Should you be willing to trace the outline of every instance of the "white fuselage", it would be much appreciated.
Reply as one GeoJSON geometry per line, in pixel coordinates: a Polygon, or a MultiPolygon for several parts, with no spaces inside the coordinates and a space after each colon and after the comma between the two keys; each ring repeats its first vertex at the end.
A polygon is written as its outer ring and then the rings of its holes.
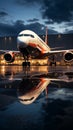
{"type": "Polygon", "coordinates": [[[28,46],[35,48],[36,48],[40,51],[42,52],[40,53],[44,53],[42,54],[47,53],[51,50],[50,49],[49,46],[35,33],[34,32],[29,30],[25,30],[25,31],[20,32],[17,38],[17,47],[20,48],[26,48],[28,46]]]}

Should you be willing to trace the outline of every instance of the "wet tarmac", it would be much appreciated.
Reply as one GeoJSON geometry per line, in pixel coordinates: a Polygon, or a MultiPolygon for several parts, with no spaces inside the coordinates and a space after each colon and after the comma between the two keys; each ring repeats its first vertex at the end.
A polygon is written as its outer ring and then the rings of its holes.
{"type": "Polygon", "coordinates": [[[58,66],[54,67],[44,66],[33,66],[29,68],[27,66],[27,68],[20,66],[0,66],[0,130],[26,130],[30,130],[28,129],[35,130],[39,129],[42,130],[68,130],[72,130],[73,128],[73,66],[58,66]]]}

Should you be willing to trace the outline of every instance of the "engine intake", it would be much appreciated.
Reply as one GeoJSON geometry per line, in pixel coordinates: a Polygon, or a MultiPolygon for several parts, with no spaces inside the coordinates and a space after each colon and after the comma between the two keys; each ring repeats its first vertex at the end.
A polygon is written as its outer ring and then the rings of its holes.
{"type": "Polygon", "coordinates": [[[72,52],[68,52],[64,54],[64,60],[67,62],[71,62],[73,59],[73,53],[72,52]]]}
{"type": "Polygon", "coordinates": [[[13,62],[15,58],[14,55],[14,53],[12,52],[7,52],[9,53],[5,53],[4,56],[5,61],[9,63],[13,62]]]}

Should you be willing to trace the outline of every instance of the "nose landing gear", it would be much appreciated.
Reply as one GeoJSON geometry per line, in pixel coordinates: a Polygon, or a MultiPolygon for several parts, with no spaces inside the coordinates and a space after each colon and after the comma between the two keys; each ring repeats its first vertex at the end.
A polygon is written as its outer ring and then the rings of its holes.
{"type": "Polygon", "coordinates": [[[26,66],[30,67],[30,62],[27,61],[26,63],[26,61],[22,63],[22,66],[26,66]]]}
{"type": "Polygon", "coordinates": [[[23,68],[24,67],[30,67],[30,62],[28,61],[29,57],[28,55],[24,56],[26,55],[23,55],[25,61],[22,63],[23,68]]]}

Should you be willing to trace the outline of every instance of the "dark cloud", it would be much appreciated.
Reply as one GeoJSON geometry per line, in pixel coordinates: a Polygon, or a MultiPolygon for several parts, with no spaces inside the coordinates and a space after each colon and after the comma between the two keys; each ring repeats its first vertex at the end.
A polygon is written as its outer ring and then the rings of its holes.
{"type": "Polygon", "coordinates": [[[16,20],[18,21],[12,23],[16,26],[24,26],[24,21],[22,20],[16,20]]]}
{"type": "Polygon", "coordinates": [[[21,30],[25,29],[24,21],[20,20],[15,21],[17,22],[12,22],[12,24],[10,24],[0,23],[0,33],[1,37],[3,35],[17,35],[21,30]]]}
{"type": "Polygon", "coordinates": [[[53,24],[54,22],[52,20],[48,19],[49,20],[45,20],[45,24],[53,24]]]}
{"type": "MultiPolygon", "coordinates": [[[[28,29],[29,30],[31,30],[38,34],[45,34],[46,27],[42,24],[38,23],[40,22],[31,23],[26,25],[25,26],[24,21],[18,20],[16,22],[12,22],[12,24],[8,24],[0,23],[0,36],[9,36],[7,35],[13,36],[11,35],[17,36],[20,31],[28,29]]],[[[54,33],[58,33],[56,31],[52,30],[49,29],[49,33],[56,34],[54,33]]]]}
{"type": "Polygon", "coordinates": [[[73,21],[69,22],[65,22],[64,29],[65,27],[65,31],[62,33],[69,34],[73,34],[73,21]]]}
{"type": "Polygon", "coordinates": [[[25,25],[23,22],[24,21],[18,20],[14,23],[13,28],[15,28],[15,31],[16,29],[18,33],[21,31],[26,29],[34,31],[39,34],[40,32],[40,34],[43,33],[42,28],[46,27],[44,25],[39,23],[40,22],[36,22],[28,24],[25,25]]]}
{"type": "MultiPolygon", "coordinates": [[[[38,22],[34,22],[34,23],[26,24],[26,25],[22,25],[22,26],[18,25],[19,26],[19,31],[21,31],[26,29],[31,30],[37,33],[37,34],[40,34],[42,35],[45,34],[46,26],[38,22]]],[[[49,33],[55,34],[59,32],[55,31],[53,29],[49,29],[49,33]]],[[[17,21],[16,22],[15,25],[16,25],[17,21]]],[[[17,27],[17,26],[16,26],[17,27]]],[[[18,29],[18,28],[17,29],[18,29]]]]}
{"type": "Polygon", "coordinates": [[[58,34],[58,32],[53,29],[48,29],[48,34],[58,34]]]}
{"type": "Polygon", "coordinates": [[[0,13],[0,17],[4,17],[9,15],[5,12],[3,11],[2,11],[0,13]]]}
{"type": "Polygon", "coordinates": [[[0,23],[0,36],[2,36],[15,35],[16,34],[16,30],[15,29],[12,25],[8,24],[0,23]]]}
{"type": "Polygon", "coordinates": [[[29,29],[37,33],[38,34],[44,34],[44,30],[45,26],[44,25],[39,23],[40,22],[36,22],[34,23],[33,23],[26,25],[26,29],[29,29]]]}
{"type": "Polygon", "coordinates": [[[35,3],[39,3],[38,4],[44,1],[42,0],[37,1],[39,0],[16,0],[16,3],[22,5],[28,5],[29,4],[30,5],[35,3]]]}
{"type": "Polygon", "coordinates": [[[31,19],[27,20],[27,22],[38,22],[40,20],[36,18],[31,19]]]}
{"type": "Polygon", "coordinates": [[[43,20],[45,18],[50,19],[54,22],[61,22],[66,21],[70,21],[72,17],[73,7],[73,0],[44,0],[44,4],[41,10],[42,12],[43,20]]]}
{"type": "MultiPolygon", "coordinates": [[[[73,34],[73,30],[65,29],[64,33],[67,34],[73,34]]],[[[73,39],[73,38],[72,37],[72,39],[73,39]]]]}
{"type": "Polygon", "coordinates": [[[38,0],[40,1],[34,0],[16,0],[16,3],[23,6],[28,6],[28,4],[33,6],[34,4],[35,3],[39,5],[40,5],[40,9],[41,13],[43,19],[47,19],[48,20],[44,23],[48,24],[52,22],[48,22],[50,21],[59,23],[62,22],[71,21],[73,19],[72,15],[73,17],[73,0],[38,0]]]}
{"type": "Polygon", "coordinates": [[[69,26],[73,26],[73,21],[69,22],[66,22],[65,25],[71,27],[69,26]]]}
{"type": "MultiPolygon", "coordinates": [[[[27,30],[31,30],[37,33],[37,34],[41,33],[40,34],[44,33],[44,30],[42,28],[46,27],[44,25],[39,23],[40,22],[35,22],[33,23],[28,24],[21,26],[19,26],[19,30],[22,30],[20,31],[27,29],[27,30]]],[[[17,23],[17,22],[16,21],[16,23],[17,23]]]]}

